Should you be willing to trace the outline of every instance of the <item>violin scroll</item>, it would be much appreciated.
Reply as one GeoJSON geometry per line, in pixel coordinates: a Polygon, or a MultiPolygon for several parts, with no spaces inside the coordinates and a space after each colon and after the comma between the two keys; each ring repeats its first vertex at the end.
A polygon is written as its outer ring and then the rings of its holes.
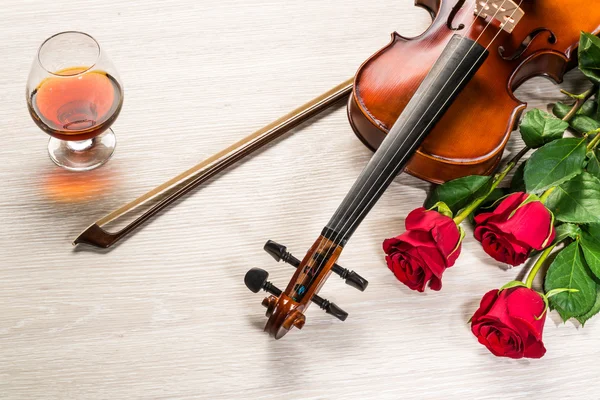
{"type": "Polygon", "coordinates": [[[364,291],[368,285],[368,281],[353,271],[349,271],[334,262],[342,248],[334,245],[321,236],[302,262],[290,253],[285,246],[270,240],[264,245],[264,250],[277,261],[282,261],[296,268],[295,274],[285,291],[281,290],[268,281],[269,272],[258,268],[253,268],[247,272],[244,281],[250,291],[257,293],[263,290],[271,294],[264,299],[262,304],[267,308],[266,315],[269,318],[264,330],[277,339],[282,337],[293,328],[302,329],[306,321],[304,313],[309,303],[313,303],[326,312],[341,321],[345,321],[349,314],[332,302],[319,296],[317,292],[328,276],[329,272],[333,272],[345,280],[347,284],[359,290],[364,291]]]}

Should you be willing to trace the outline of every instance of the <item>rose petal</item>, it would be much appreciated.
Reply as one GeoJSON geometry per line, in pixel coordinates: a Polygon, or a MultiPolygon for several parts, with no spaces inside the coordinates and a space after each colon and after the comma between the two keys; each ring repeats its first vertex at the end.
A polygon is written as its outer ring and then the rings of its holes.
{"type": "Polygon", "coordinates": [[[497,261],[509,264],[515,266],[522,264],[526,260],[530,253],[531,249],[529,248],[522,247],[517,243],[510,242],[510,239],[490,230],[486,230],[482,237],[481,243],[485,252],[497,261]]]}
{"type": "Polygon", "coordinates": [[[397,252],[391,256],[387,256],[386,259],[388,267],[394,274],[398,280],[413,290],[417,290],[423,292],[427,283],[431,276],[431,272],[428,271],[428,269],[423,267],[423,262],[418,256],[414,257],[410,252],[397,252]]]}
{"type": "Polygon", "coordinates": [[[444,270],[453,265],[460,253],[460,232],[452,218],[443,215],[436,211],[428,211],[421,207],[412,211],[407,217],[405,223],[407,230],[402,234],[394,238],[386,239],[382,245],[384,251],[387,255],[386,260],[389,268],[399,280],[414,290],[423,291],[428,284],[434,290],[440,290],[442,286],[441,279],[444,270]]]}
{"type": "Polygon", "coordinates": [[[524,352],[524,356],[528,358],[535,358],[535,359],[543,357],[546,353],[546,349],[542,341],[536,339],[531,336],[527,344],[526,342],[524,352]]]}
{"type": "Polygon", "coordinates": [[[480,305],[472,317],[471,322],[476,323],[481,316],[487,313],[495,301],[496,301],[499,290],[495,289],[486,293],[481,300],[480,305]]]}
{"type": "Polygon", "coordinates": [[[514,324],[510,316],[509,310],[507,306],[507,300],[511,289],[507,289],[499,292],[498,297],[485,315],[479,319],[483,321],[488,320],[496,320],[501,322],[505,326],[509,328],[514,331],[519,331],[518,327],[514,325],[514,324]]]}
{"type": "Polygon", "coordinates": [[[494,355],[503,357],[520,358],[523,356],[522,348],[523,348],[521,339],[511,330],[501,324],[497,325],[487,325],[483,326],[480,333],[477,337],[479,342],[488,348],[494,355]]]}
{"type": "Polygon", "coordinates": [[[515,323],[522,323],[527,329],[527,333],[533,335],[537,340],[541,340],[546,317],[546,313],[542,316],[545,306],[545,302],[538,293],[531,289],[523,287],[508,289],[510,292],[507,297],[506,305],[511,318],[519,321],[512,321],[515,323]],[[543,317],[538,320],[535,319],[541,316],[543,317]]]}
{"type": "Polygon", "coordinates": [[[437,245],[433,239],[431,233],[427,231],[415,231],[408,231],[399,236],[401,243],[406,243],[413,247],[424,247],[433,249],[437,249],[437,245]]]}
{"type": "Polygon", "coordinates": [[[516,209],[520,205],[530,196],[526,193],[518,192],[508,196],[500,202],[496,208],[492,212],[482,213],[478,214],[474,219],[477,226],[484,223],[491,218],[494,217],[495,219],[506,220],[512,211],[516,209]]]}
{"type": "Polygon", "coordinates": [[[456,248],[459,243],[461,236],[460,232],[455,222],[451,219],[447,218],[448,220],[442,222],[436,226],[431,230],[431,234],[436,243],[441,251],[446,257],[452,253],[456,248]]]}
{"type": "Polygon", "coordinates": [[[442,287],[442,283],[441,278],[434,276],[432,276],[429,282],[429,288],[435,291],[440,291],[442,287]]]}
{"type": "Polygon", "coordinates": [[[406,230],[418,230],[429,231],[438,224],[446,219],[451,219],[443,215],[438,212],[433,210],[429,211],[422,207],[412,210],[406,217],[405,224],[406,230]]]}
{"type": "Polygon", "coordinates": [[[419,256],[427,267],[426,268],[432,272],[432,274],[440,278],[447,267],[446,265],[447,259],[436,249],[419,248],[417,249],[419,256]]]}
{"type": "Polygon", "coordinates": [[[551,234],[552,228],[552,218],[549,212],[541,202],[537,201],[528,203],[515,211],[514,215],[506,220],[494,222],[498,230],[513,236],[515,240],[524,244],[537,250],[541,250],[551,234]]]}

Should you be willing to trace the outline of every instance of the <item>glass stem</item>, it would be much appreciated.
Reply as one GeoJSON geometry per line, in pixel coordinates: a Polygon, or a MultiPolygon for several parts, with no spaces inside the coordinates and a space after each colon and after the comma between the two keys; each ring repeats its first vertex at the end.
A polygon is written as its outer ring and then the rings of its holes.
{"type": "Polygon", "coordinates": [[[76,141],[68,141],[67,143],[67,147],[72,151],[78,152],[79,151],[83,151],[87,150],[92,147],[93,143],[93,139],[86,139],[88,140],[76,141]]]}

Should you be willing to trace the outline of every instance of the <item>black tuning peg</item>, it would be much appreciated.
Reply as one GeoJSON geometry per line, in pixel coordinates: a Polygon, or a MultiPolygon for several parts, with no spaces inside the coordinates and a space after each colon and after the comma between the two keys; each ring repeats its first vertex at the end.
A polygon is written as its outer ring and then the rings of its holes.
{"type": "MultiPolygon", "coordinates": [[[[288,252],[286,246],[284,246],[271,240],[268,240],[263,249],[277,261],[282,261],[295,267],[296,268],[300,265],[301,261],[288,252]]],[[[335,263],[332,268],[332,272],[344,279],[345,283],[363,292],[368,286],[368,281],[353,271],[349,271],[335,263]]]]}
{"type": "MultiPolygon", "coordinates": [[[[257,268],[251,268],[245,276],[244,281],[249,290],[257,294],[260,290],[264,290],[276,296],[281,296],[282,291],[267,280],[269,275],[267,271],[257,268]]],[[[335,304],[314,294],[311,301],[331,315],[344,322],[349,315],[335,304]]]]}
{"type": "Polygon", "coordinates": [[[313,302],[322,309],[325,310],[327,314],[329,314],[342,321],[346,320],[349,314],[343,310],[334,303],[332,303],[327,300],[315,295],[312,299],[313,302]]]}
{"type": "Polygon", "coordinates": [[[268,240],[264,246],[264,250],[274,258],[277,262],[282,261],[295,267],[296,268],[301,264],[300,260],[293,256],[291,253],[287,252],[287,247],[271,240],[268,240]]]}
{"type": "Polygon", "coordinates": [[[271,294],[277,296],[281,295],[282,291],[269,282],[267,280],[269,275],[267,271],[257,268],[251,268],[245,276],[244,281],[248,289],[254,293],[258,293],[260,290],[264,290],[271,294]]]}

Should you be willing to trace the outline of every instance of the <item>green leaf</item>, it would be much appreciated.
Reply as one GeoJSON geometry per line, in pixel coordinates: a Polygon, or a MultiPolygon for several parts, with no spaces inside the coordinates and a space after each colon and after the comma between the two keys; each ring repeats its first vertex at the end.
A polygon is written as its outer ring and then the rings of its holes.
{"type": "Polygon", "coordinates": [[[594,235],[589,231],[593,232],[598,228],[592,227],[590,228],[586,228],[582,231],[581,240],[580,242],[584,257],[585,260],[588,266],[595,276],[600,279],[600,237],[594,235]]]}
{"type": "MultiPolygon", "coordinates": [[[[589,117],[596,118],[597,114],[596,115],[598,104],[597,100],[593,99],[588,99],[575,114],[589,117]]],[[[553,105],[552,112],[557,118],[564,119],[573,107],[575,105],[569,105],[562,102],[558,102],[553,105]]]]}
{"type": "Polygon", "coordinates": [[[582,116],[577,116],[571,121],[571,125],[574,130],[579,133],[582,134],[593,131],[600,128],[600,123],[594,119],[590,117],[581,115],[582,116]]]}
{"type": "MultiPolygon", "coordinates": [[[[595,119],[599,117],[596,113],[595,109],[599,106],[596,100],[588,100],[569,122],[571,128],[577,132],[583,134],[594,130],[600,128],[600,122],[595,119]]],[[[552,111],[555,116],[562,119],[566,116],[573,106],[565,104],[561,102],[557,102],[553,107],[552,111]]]]}
{"type": "Polygon", "coordinates": [[[585,323],[600,312],[600,285],[596,285],[596,300],[592,308],[588,312],[581,316],[576,317],[576,318],[582,325],[582,327],[585,326],[585,323]]]}
{"type": "Polygon", "coordinates": [[[567,292],[570,293],[578,293],[579,291],[578,289],[558,288],[557,289],[553,289],[546,293],[546,296],[548,299],[552,297],[561,293],[567,292]]]}
{"type": "Polygon", "coordinates": [[[591,33],[582,32],[581,34],[578,52],[579,68],[595,85],[600,85],[600,39],[591,33]]]}
{"type": "Polygon", "coordinates": [[[537,148],[554,140],[562,138],[565,131],[570,125],[566,122],[538,109],[533,109],[525,114],[520,126],[520,131],[523,139],[526,145],[532,148],[537,148]]]}
{"type": "Polygon", "coordinates": [[[572,105],[568,105],[563,102],[558,102],[553,105],[552,112],[555,116],[561,119],[563,119],[573,107],[572,105]]]}
{"type": "Polygon", "coordinates": [[[579,291],[577,292],[564,291],[549,298],[552,307],[558,311],[564,321],[572,317],[583,315],[589,311],[594,304],[596,297],[596,284],[589,274],[582,260],[578,242],[573,242],[559,253],[548,269],[545,280],[545,287],[546,293],[550,292],[555,289],[574,289],[579,291]]]}
{"type": "MultiPolygon", "coordinates": [[[[594,111],[593,115],[588,115],[598,121],[600,120],[600,101],[596,101],[596,103],[594,107],[594,111]]],[[[596,98],[599,99],[600,99],[600,87],[598,87],[598,93],[596,94],[596,98]]]]}
{"type": "Polygon", "coordinates": [[[598,105],[598,102],[594,99],[588,99],[583,105],[577,112],[576,114],[586,116],[595,119],[596,117],[596,113],[598,105]]]}
{"type": "Polygon", "coordinates": [[[558,186],[546,200],[545,204],[554,214],[555,219],[562,222],[581,223],[591,223],[600,222],[600,180],[586,172],[584,172],[569,181],[565,182],[558,186]]]}
{"type": "Polygon", "coordinates": [[[586,156],[587,158],[587,163],[585,168],[587,172],[596,177],[600,178],[600,159],[599,161],[597,150],[593,150],[588,152],[586,156]]]}
{"type": "Polygon", "coordinates": [[[563,223],[555,228],[556,230],[556,234],[555,238],[554,243],[558,243],[561,242],[567,238],[570,238],[574,240],[578,240],[582,233],[582,232],[579,226],[574,224],[568,223],[563,223]]]}
{"type": "Polygon", "coordinates": [[[425,203],[425,208],[429,209],[439,202],[444,202],[452,211],[455,214],[480,193],[486,189],[491,180],[489,176],[472,175],[450,181],[438,186],[427,199],[425,203]]]}
{"type": "Polygon", "coordinates": [[[526,190],[524,178],[524,173],[526,162],[522,162],[516,170],[512,178],[510,186],[510,191],[514,193],[515,192],[525,192],[526,190]]]}
{"type": "Polygon", "coordinates": [[[550,187],[555,186],[572,178],[582,172],[586,151],[586,138],[566,138],[553,141],[547,144],[535,151],[527,162],[524,172],[524,178],[526,186],[528,192],[540,192],[550,187]]]}

